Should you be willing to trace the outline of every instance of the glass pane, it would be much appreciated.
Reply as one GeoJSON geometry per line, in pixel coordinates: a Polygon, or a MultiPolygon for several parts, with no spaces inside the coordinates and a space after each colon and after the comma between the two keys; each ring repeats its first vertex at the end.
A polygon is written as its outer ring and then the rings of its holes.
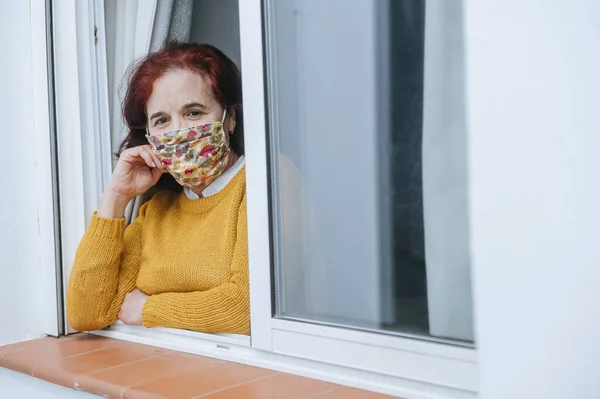
{"type": "Polygon", "coordinates": [[[364,0],[349,2],[345,0],[272,0],[266,2],[265,21],[269,94],[273,217],[276,269],[276,316],[365,329],[472,342],[473,338],[467,207],[466,142],[464,119],[462,21],[458,2],[427,2],[420,0],[364,0]]]}

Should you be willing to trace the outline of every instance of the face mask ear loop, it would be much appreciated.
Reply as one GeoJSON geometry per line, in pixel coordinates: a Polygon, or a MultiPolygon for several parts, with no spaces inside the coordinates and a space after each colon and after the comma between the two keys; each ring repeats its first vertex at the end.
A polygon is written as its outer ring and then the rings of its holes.
{"type": "MultiPolygon", "coordinates": [[[[227,107],[224,107],[224,111],[221,123],[222,123],[223,127],[223,131],[224,129],[224,122],[226,118],[227,111],[227,107]]],[[[229,142],[230,138],[229,135],[226,135],[227,139],[227,145],[229,149],[229,142]]]]}

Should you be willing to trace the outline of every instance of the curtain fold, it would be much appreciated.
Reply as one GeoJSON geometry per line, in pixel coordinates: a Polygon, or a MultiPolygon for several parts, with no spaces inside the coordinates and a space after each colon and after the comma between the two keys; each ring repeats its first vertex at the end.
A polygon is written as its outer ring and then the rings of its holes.
{"type": "MultiPolygon", "coordinates": [[[[117,0],[105,0],[105,16],[107,36],[106,46],[107,50],[109,99],[110,103],[111,148],[114,154],[125,136],[126,129],[122,119],[121,110],[121,100],[125,92],[124,76],[131,63],[148,52],[154,23],[154,16],[158,0],[129,0],[125,2],[117,0]]],[[[113,159],[113,167],[117,160],[113,159]]]]}
{"type": "Polygon", "coordinates": [[[173,40],[185,42],[189,41],[190,37],[194,0],[158,0],[154,21],[154,27],[151,38],[150,51],[156,51],[161,48],[164,43],[169,40],[173,40]]]}
{"type": "MultiPolygon", "coordinates": [[[[111,148],[115,155],[127,132],[121,112],[121,103],[126,91],[127,71],[132,64],[150,51],[158,51],[168,40],[188,41],[190,37],[194,0],[105,0],[105,13],[109,95],[110,107],[111,148]]],[[[151,194],[147,193],[132,200],[126,211],[126,219],[131,222],[139,212],[139,208],[148,198],[151,194]]],[[[117,159],[113,158],[113,168],[117,159]]]]}

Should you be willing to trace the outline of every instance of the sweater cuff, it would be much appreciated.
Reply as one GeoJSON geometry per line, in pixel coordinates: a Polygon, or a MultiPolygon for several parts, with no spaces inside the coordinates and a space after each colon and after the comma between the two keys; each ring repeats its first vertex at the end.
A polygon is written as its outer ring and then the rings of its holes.
{"type": "Polygon", "coordinates": [[[142,322],[145,328],[149,328],[156,327],[165,325],[164,318],[159,317],[161,313],[165,312],[166,309],[160,304],[160,300],[155,296],[150,296],[147,300],[142,310],[142,322]]]}
{"type": "Polygon", "coordinates": [[[90,222],[88,226],[87,233],[93,236],[101,238],[113,238],[122,234],[124,230],[125,226],[125,218],[110,219],[99,217],[95,211],[92,215],[90,222]]]}

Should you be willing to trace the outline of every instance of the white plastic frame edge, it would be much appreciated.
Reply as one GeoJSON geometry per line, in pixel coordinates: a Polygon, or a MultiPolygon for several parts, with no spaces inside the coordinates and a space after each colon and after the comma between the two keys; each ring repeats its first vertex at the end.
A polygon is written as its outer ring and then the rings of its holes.
{"type": "Polygon", "coordinates": [[[270,215],[269,209],[266,130],[264,93],[265,89],[264,80],[262,30],[262,10],[260,0],[239,1],[240,42],[242,71],[242,88],[244,95],[245,152],[246,164],[246,182],[250,291],[252,347],[268,351],[272,350],[271,327],[272,309],[270,231],[269,225],[270,215]]]}
{"type": "MultiPolygon", "coordinates": [[[[62,233],[61,244],[63,259],[63,286],[65,286],[74,260],[76,250],[85,228],[85,202],[82,141],[80,132],[82,126],[81,122],[78,62],[76,6],[75,0],[66,0],[53,3],[53,34],[55,66],[55,90],[56,132],[58,143],[58,153],[59,189],[62,233]]],[[[65,317],[65,332],[74,332],[68,325],[65,317]]],[[[66,306],[62,310],[66,316],[66,306]]]]}
{"type": "MultiPolygon", "coordinates": [[[[110,147],[107,141],[99,140],[100,133],[97,129],[107,130],[107,124],[100,123],[100,119],[107,117],[107,92],[103,97],[98,92],[106,85],[99,81],[101,73],[105,74],[107,70],[99,71],[93,32],[95,13],[101,3],[65,0],[53,3],[53,34],[55,66],[56,132],[58,143],[58,164],[60,205],[61,213],[63,286],[66,286],[79,242],[84,233],[90,209],[94,209],[103,189],[103,184],[109,173],[106,169],[111,164],[105,160],[110,156],[110,147]],[[84,160],[84,152],[88,156],[84,160]]],[[[70,333],[74,332],[68,324],[65,317],[65,332],[70,333]]],[[[104,52],[100,52],[100,57],[105,57],[104,52]]],[[[66,314],[64,305],[62,311],[66,314]]]]}
{"type": "Polygon", "coordinates": [[[365,332],[344,328],[325,326],[304,322],[273,319],[272,328],[273,352],[356,369],[400,378],[408,388],[418,381],[426,386],[447,387],[449,391],[458,390],[476,393],[478,384],[478,369],[475,351],[470,348],[465,348],[378,333],[365,332]]]}
{"type": "Polygon", "coordinates": [[[40,268],[43,284],[42,292],[43,298],[43,333],[57,337],[60,331],[59,322],[59,309],[57,272],[54,225],[56,221],[54,217],[54,200],[53,187],[52,162],[50,126],[53,120],[49,104],[49,85],[54,83],[49,80],[48,67],[51,61],[48,57],[47,23],[46,19],[47,5],[45,0],[30,0],[31,42],[32,69],[33,97],[33,121],[36,138],[34,142],[37,166],[38,226],[40,250],[40,268]]]}

